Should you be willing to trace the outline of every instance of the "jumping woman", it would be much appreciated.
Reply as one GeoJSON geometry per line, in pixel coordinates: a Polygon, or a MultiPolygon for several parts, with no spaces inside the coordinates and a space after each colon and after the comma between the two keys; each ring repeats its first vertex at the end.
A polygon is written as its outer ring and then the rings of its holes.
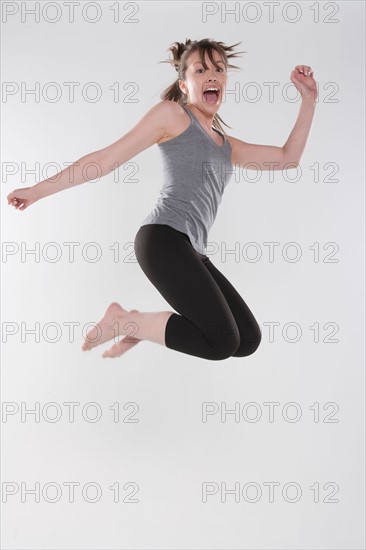
{"type": "Polygon", "coordinates": [[[118,336],[125,336],[103,353],[101,357],[118,357],[144,339],[183,353],[209,360],[221,360],[233,357],[244,357],[254,353],[261,341],[261,330],[249,307],[233,286],[213,264],[206,254],[207,239],[225,188],[229,181],[235,166],[245,167],[250,162],[264,170],[297,167],[303,152],[311,126],[317,95],[316,85],[310,66],[297,65],[291,74],[291,79],[301,95],[301,106],[297,121],[285,145],[281,147],[251,144],[226,134],[220,123],[218,112],[225,93],[228,68],[237,68],[228,61],[240,53],[232,51],[240,42],[231,46],[209,39],[193,41],[187,39],[185,44],[176,42],[169,48],[173,57],[166,62],[171,63],[178,74],[176,81],[160,95],[161,101],[150,109],[130,131],[106,148],[90,153],[56,175],[29,188],[16,189],[7,196],[8,203],[17,209],[24,210],[39,199],[87,181],[85,166],[92,161],[99,166],[103,177],[144,150],[155,144],[159,146],[164,168],[164,183],[158,199],[152,211],[143,221],[135,237],[134,245],[137,262],[151,282],[175,311],[145,312],[126,310],[116,302],[110,303],[101,319],[86,335],[82,350],[89,350],[118,336]]]}

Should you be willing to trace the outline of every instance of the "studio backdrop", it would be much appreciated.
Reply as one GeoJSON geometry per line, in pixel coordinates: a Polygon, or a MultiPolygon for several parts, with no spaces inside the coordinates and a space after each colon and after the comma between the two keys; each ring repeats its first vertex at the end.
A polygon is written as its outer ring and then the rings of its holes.
{"type": "Polygon", "coordinates": [[[10,2],[1,2],[2,63],[2,295],[2,547],[8,549],[325,549],[364,549],[364,192],[365,4],[361,2],[10,2]],[[227,88],[219,112],[228,135],[252,144],[283,146],[296,122],[302,98],[289,78],[295,65],[311,65],[318,90],[314,119],[299,165],[282,170],[260,170],[255,163],[236,167],[207,240],[207,255],[249,305],[261,328],[262,342],[251,356],[214,361],[188,355],[145,340],[117,359],[101,357],[111,341],[84,353],[81,348],[86,334],[114,300],[126,309],[152,313],[172,309],[139,267],[134,250],[135,234],[157,200],[163,181],[162,159],[156,143],[105,176],[48,196],[22,211],[11,207],[6,198],[13,189],[33,186],[94,151],[105,148],[132,129],[178,75],[167,61],[170,44],[211,37],[244,52],[234,62],[240,68],[229,70],[227,88]]]}

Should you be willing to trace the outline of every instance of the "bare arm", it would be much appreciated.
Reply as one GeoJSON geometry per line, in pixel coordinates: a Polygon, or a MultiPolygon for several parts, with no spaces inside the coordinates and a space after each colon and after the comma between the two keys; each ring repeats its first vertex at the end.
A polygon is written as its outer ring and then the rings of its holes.
{"type": "Polygon", "coordinates": [[[305,147],[310,130],[314,114],[317,96],[316,84],[309,66],[303,65],[297,65],[291,74],[291,80],[299,91],[302,97],[300,109],[297,120],[286,142],[282,147],[247,143],[227,135],[232,147],[232,162],[248,169],[256,170],[259,168],[263,170],[282,170],[285,168],[294,168],[298,166],[305,147]]]}
{"type": "Polygon", "coordinates": [[[263,145],[248,143],[229,136],[227,136],[232,146],[232,163],[248,169],[258,170],[258,168],[265,171],[272,170],[280,170],[294,168],[298,166],[305,147],[310,130],[315,108],[315,103],[310,99],[303,99],[301,105],[297,120],[286,142],[282,147],[278,146],[263,145]]]}
{"type": "Polygon", "coordinates": [[[65,169],[53,176],[37,184],[32,187],[36,200],[97,178],[103,177],[141,152],[156,143],[165,133],[165,128],[171,108],[168,102],[162,101],[155,105],[140,119],[136,125],[118,140],[105,148],[93,152],[82,157],[65,169]]]}
{"type": "Polygon", "coordinates": [[[99,159],[98,150],[82,157],[63,170],[59,172],[55,175],[42,181],[42,182],[35,184],[32,188],[33,191],[37,200],[83,183],[103,176],[99,159]]]}
{"type": "Polygon", "coordinates": [[[279,170],[283,169],[288,161],[285,155],[283,147],[274,146],[249,143],[228,135],[227,138],[230,142],[232,147],[231,161],[235,167],[235,164],[248,170],[279,170]]]}
{"type": "Polygon", "coordinates": [[[302,99],[300,110],[295,125],[283,147],[284,155],[288,162],[294,162],[299,163],[307,141],[313,119],[316,103],[310,98],[302,99]]]}
{"type": "Polygon", "coordinates": [[[91,153],[83,157],[61,172],[50,178],[41,182],[35,186],[38,194],[42,198],[49,195],[99,177],[103,177],[141,152],[154,144],[164,135],[165,131],[164,123],[169,106],[164,102],[160,102],[149,110],[139,121],[136,125],[118,140],[110,145],[102,149],[91,153]]]}

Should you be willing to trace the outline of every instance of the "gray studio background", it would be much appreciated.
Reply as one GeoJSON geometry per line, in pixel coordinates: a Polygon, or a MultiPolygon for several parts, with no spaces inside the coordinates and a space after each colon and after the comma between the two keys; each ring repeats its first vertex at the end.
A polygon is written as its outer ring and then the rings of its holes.
{"type": "Polygon", "coordinates": [[[91,24],[96,12],[82,12],[85,2],[75,7],[74,23],[64,2],[58,2],[59,21],[51,23],[57,8],[36,17],[20,13],[23,8],[34,9],[34,2],[10,3],[20,10],[2,22],[2,79],[8,93],[3,97],[2,196],[2,443],[2,546],[11,549],[209,549],[364,549],[364,371],[363,367],[364,299],[364,2],[347,2],[297,3],[302,16],[291,23],[296,13],[280,3],[271,22],[265,3],[256,2],[246,16],[242,2],[236,16],[223,17],[223,3],[210,3],[213,14],[204,20],[201,2],[100,3],[101,19],[91,24]],[[276,172],[272,181],[267,172],[239,171],[227,188],[210,236],[210,258],[239,291],[259,321],[263,334],[262,346],[251,357],[212,362],[179,353],[145,341],[118,359],[102,359],[101,354],[112,342],[83,354],[83,326],[98,321],[112,300],[126,308],[153,311],[171,309],[143,273],[133,255],[134,234],[158,197],[162,181],[160,154],[156,145],[136,156],[116,174],[52,195],[21,212],[7,206],[6,195],[13,189],[32,185],[87,154],[111,144],[128,131],[159,98],[161,91],[175,79],[176,72],[164,61],[171,42],[208,37],[217,39],[247,52],[233,62],[242,69],[229,72],[229,92],[219,114],[233,128],[227,133],[251,143],[283,146],[295,123],[300,103],[283,98],[294,66],[309,64],[319,85],[319,97],[311,132],[301,162],[301,174],[276,172]],[[98,83],[103,96],[95,103],[93,89],[85,90],[89,82],[98,83]],[[77,483],[74,502],[69,502],[67,483],[77,483]],[[61,96],[52,102],[53,95],[47,83],[56,82],[61,96]],[[223,489],[232,489],[240,483],[240,502],[223,489]],[[251,258],[259,251],[258,261],[249,261],[244,252],[248,243],[258,243],[247,252],[251,258]],[[289,261],[296,249],[284,251],[289,243],[297,243],[298,261],[289,261]],[[216,493],[204,499],[201,492],[206,482],[216,493]],[[34,488],[40,486],[40,502],[24,490],[34,488]],[[202,409],[205,403],[215,412],[202,421],[202,409]],[[74,101],[70,101],[68,83],[77,82],[74,101]],[[92,486],[82,497],[87,483],[99,484],[100,500],[92,486]],[[68,403],[75,403],[75,421],[70,422],[68,403]],[[276,403],[274,421],[270,421],[268,403],[276,403]],[[278,243],[272,262],[269,257],[269,243],[278,243]],[[96,250],[89,245],[96,242],[103,256],[94,262],[96,250]],[[103,416],[93,423],[97,408],[86,405],[95,402],[103,416]],[[272,503],[267,485],[277,482],[272,503]],[[38,419],[22,410],[40,408],[38,419]],[[50,163],[57,163],[42,175],[31,171],[45,168],[50,163]],[[72,262],[67,243],[77,243],[72,262]],[[269,98],[269,83],[276,83],[273,100],[269,98]],[[240,413],[220,416],[225,407],[240,413]],[[23,93],[39,86],[39,96],[23,93]],[[25,331],[38,328],[39,338],[25,331]],[[119,503],[113,500],[119,483],[119,503]],[[40,253],[24,255],[24,248],[40,253]],[[271,339],[270,323],[277,323],[271,339]],[[73,339],[68,327],[75,323],[73,339]],[[250,81],[255,87],[242,92],[250,81]]]}

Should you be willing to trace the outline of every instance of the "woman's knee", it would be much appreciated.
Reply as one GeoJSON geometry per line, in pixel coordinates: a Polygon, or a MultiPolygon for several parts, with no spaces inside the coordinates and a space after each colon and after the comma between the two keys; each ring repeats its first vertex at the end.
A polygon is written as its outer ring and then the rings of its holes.
{"type": "Polygon", "coordinates": [[[257,326],[253,328],[249,331],[245,331],[241,337],[240,343],[237,349],[233,354],[233,357],[245,357],[250,355],[254,353],[258,348],[261,342],[262,338],[262,333],[260,328],[257,324],[257,326]]]}
{"type": "Polygon", "coordinates": [[[233,356],[233,355],[240,345],[241,341],[239,329],[236,324],[224,327],[216,327],[216,331],[208,333],[204,331],[206,340],[210,348],[210,360],[224,360],[233,356]]]}

